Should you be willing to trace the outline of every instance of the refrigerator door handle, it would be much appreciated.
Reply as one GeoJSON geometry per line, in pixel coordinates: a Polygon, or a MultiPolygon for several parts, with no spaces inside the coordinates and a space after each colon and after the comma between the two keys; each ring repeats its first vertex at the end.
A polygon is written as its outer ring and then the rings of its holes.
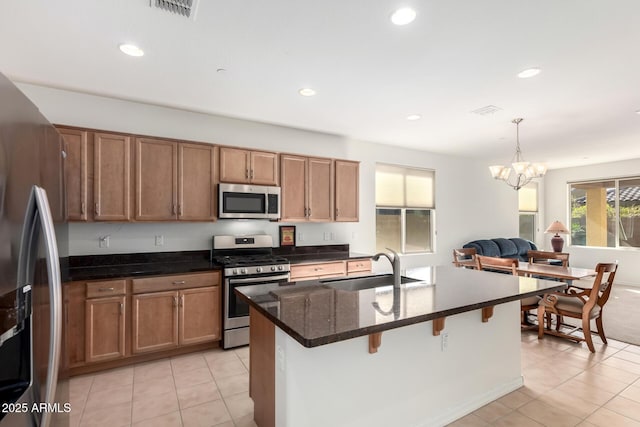
{"type": "MultiPolygon", "coordinates": [[[[46,261],[49,281],[50,303],[50,312],[51,316],[50,325],[49,368],[47,375],[46,392],[44,398],[45,403],[53,405],[55,401],[56,390],[60,360],[61,344],[61,329],[62,313],[61,276],[55,231],[46,191],[38,186],[34,186],[33,191],[42,229],[46,251],[46,261]]],[[[41,427],[48,427],[51,421],[52,412],[45,411],[42,416],[41,427]]]]}

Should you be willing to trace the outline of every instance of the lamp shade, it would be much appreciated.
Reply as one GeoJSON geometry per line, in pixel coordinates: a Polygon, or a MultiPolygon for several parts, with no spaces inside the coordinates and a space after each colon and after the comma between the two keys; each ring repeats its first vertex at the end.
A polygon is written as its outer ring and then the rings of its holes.
{"type": "Polygon", "coordinates": [[[567,234],[571,232],[561,223],[561,222],[556,220],[557,221],[552,222],[550,226],[546,229],[545,233],[551,233],[560,234],[558,233],[567,234]]]}

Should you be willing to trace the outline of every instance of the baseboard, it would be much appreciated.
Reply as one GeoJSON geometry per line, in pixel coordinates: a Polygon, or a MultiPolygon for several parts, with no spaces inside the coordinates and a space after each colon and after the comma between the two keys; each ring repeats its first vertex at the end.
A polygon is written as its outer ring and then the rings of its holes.
{"type": "Polygon", "coordinates": [[[439,416],[429,420],[424,424],[422,424],[418,427],[426,427],[443,426],[451,423],[463,417],[493,401],[518,389],[524,385],[524,380],[522,376],[519,378],[490,390],[485,393],[465,402],[463,402],[451,408],[439,416]]]}

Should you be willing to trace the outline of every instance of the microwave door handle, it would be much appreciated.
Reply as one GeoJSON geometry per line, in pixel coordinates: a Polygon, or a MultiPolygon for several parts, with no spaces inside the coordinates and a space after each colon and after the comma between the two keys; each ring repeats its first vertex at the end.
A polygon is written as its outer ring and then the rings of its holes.
{"type": "MultiPolygon", "coordinates": [[[[41,225],[46,252],[46,260],[49,284],[50,310],[50,335],[49,360],[44,400],[48,404],[55,403],[55,398],[60,358],[62,309],[61,280],[59,259],[54,226],[50,209],[45,190],[34,185],[33,190],[41,225]]],[[[48,427],[51,422],[52,413],[44,411],[40,427],[48,427]]]]}

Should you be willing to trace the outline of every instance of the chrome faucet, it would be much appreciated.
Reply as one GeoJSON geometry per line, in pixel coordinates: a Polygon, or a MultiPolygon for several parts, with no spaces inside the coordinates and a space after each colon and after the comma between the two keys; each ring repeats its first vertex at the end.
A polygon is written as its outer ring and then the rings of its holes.
{"type": "Polygon", "coordinates": [[[394,288],[399,288],[401,284],[401,274],[400,259],[398,254],[393,250],[389,248],[385,248],[393,254],[393,258],[388,254],[384,252],[379,253],[373,256],[372,259],[374,261],[379,261],[380,256],[384,256],[388,259],[392,266],[394,279],[394,288]]]}

